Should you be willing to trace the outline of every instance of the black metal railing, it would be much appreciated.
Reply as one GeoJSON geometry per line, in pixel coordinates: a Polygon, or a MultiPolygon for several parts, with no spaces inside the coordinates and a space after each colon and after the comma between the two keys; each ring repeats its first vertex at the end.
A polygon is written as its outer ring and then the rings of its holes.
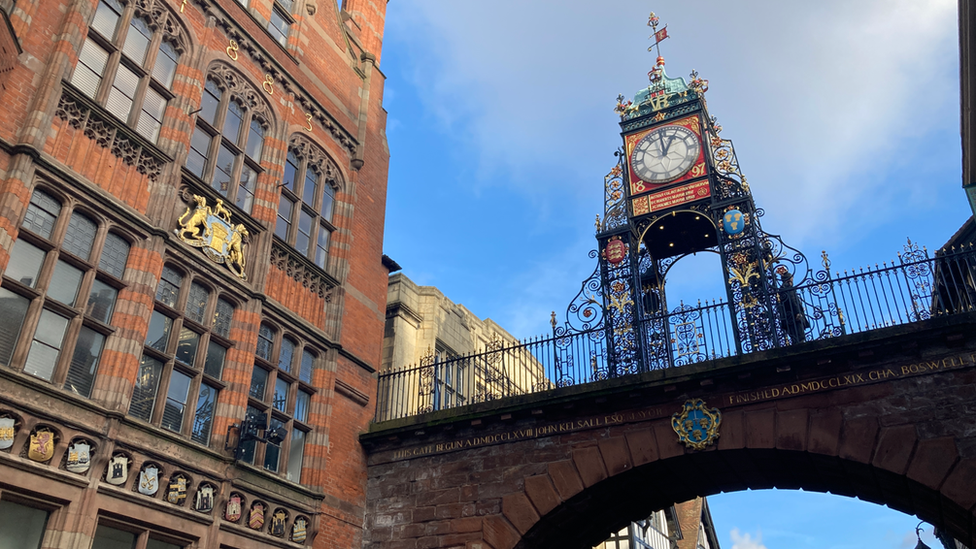
{"type": "MultiPolygon", "coordinates": [[[[609,329],[604,322],[593,328],[503,345],[499,342],[484,351],[438,360],[432,358],[419,365],[390,369],[379,374],[378,401],[375,421],[383,421],[502,398],[604,380],[613,377],[727,357],[760,347],[741,344],[749,327],[740,321],[742,307],[716,301],[695,306],[681,304],[669,313],[641,319],[626,329],[636,331],[637,337],[619,338],[619,326],[609,329]],[[630,341],[641,349],[620,349],[621,341],[630,341]]],[[[774,332],[765,348],[784,346],[925,320],[932,317],[976,310],[976,251],[972,247],[939,252],[933,257],[917,247],[891,264],[831,275],[827,269],[811,276],[806,284],[775,290],[774,332]]]]}

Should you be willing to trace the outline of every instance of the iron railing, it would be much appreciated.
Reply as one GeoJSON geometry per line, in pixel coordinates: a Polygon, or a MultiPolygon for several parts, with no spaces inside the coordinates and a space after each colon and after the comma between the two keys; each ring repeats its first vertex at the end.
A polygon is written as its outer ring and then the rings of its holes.
{"type": "MultiPolygon", "coordinates": [[[[748,337],[742,325],[736,326],[735,307],[716,301],[695,306],[681,304],[669,313],[640,319],[632,328],[639,337],[620,338],[604,323],[589,329],[531,339],[506,345],[497,342],[484,351],[441,359],[431,358],[418,365],[390,369],[380,374],[376,422],[556,388],[593,382],[655,369],[680,366],[740,354],[743,347],[736,340],[748,337]],[[620,352],[619,340],[635,341],[639,352],[620,352]]],[[[772,346],[784,346],[925,320],[932,317],[976,310],[976,251],[972,247],[939,252],[933,257],[916,247],[891,264],[832,275],[826,270],[810,276],[807,283],[778,291],[772,346]]]]}

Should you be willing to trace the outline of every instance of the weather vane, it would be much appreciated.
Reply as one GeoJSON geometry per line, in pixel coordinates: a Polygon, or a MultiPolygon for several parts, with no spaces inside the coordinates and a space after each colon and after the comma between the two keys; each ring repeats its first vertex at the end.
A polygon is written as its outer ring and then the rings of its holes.
{"type": "Polygon", "coordinates": [[[652,84],[656,83],[662,79],[662,71],[664,64],[664,59],[660,52],[660,43],[664,40],[668,38],[667,25],[658,30],[658,26],[660,21],[654,12],[650,12],[647,25],[651,27],[653,32],[651,38],[655,40],[654,44],[648,47],[648,51],[656,50],[657,58],[655,66],[648,74],[650,80],[652,84]]]}

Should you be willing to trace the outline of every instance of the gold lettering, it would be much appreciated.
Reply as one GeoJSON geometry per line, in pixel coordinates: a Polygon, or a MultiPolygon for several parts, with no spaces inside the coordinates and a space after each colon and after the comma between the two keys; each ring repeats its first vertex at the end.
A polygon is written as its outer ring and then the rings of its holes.
{"type": "Polygon", "coordinates": [[[272,95],[274,94],[274,80],[272,74],[266,74],[264,82],[262,82],[262,86],[264,90],[268,93],[272,95]]]}
{"type": "Polygon", "coordinates": [[[236,61],[238,58],[238,54],[239,46],[236,40],[230,39],[229,45],[226,49],[226,53],[232,60],[236,61]]]}
{"type": "Polygon", "coordinates": [[[307,124],[308,125],[303,128],[310,133],[313,129],[312,122],[312,118],[313,118],[311,113],[305,113],[307,124]]]}

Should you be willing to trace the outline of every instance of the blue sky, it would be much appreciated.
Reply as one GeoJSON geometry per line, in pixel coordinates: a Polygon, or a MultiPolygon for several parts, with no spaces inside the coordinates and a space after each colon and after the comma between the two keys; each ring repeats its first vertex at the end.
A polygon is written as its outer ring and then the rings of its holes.
{"type": "MultiPolygon", "coordinates": [[[[585,254],[595,246],[593,220],[603,212],[603,177],[614,164],[613,153],[621,144],[614,106],[618,92],[630,97],[646,83],[655,56],[648,52],[647,14],[653,9],[672,35],[661,45],[669,75],[686,77],[693,68],[709,81],[708,108],[724,127],[723,138],[731,138],[758,205],[767,211],[762,227],[803,251],[815,266],[822,250],[827,250],[836,271],[893,260],[909,237],[933,250],[945,242],[970,214],[961,186],[957,26],[954,0],[823,0],[816,2],[736,1],[621,1],[606,3],[578,0],[520,1],[394,0],[389,3],[381,69],[387,77],[385,101],[391,156],[385,250],[417,284],[435,286],[482,318],[491,318],[519,338],[547,333],[550,310],[562,313],[594,266],[585,254]]],[[[812,494],[773,492],[749,492],[714,497],[712,506],[725,549],[803,547],[845,547],[852,534],[834,523],[848,517],[858,535],[872,525],[871,547],[902,547],[916,521],[871,504],[812,494]],[[804,509],[814,509],[810,538],[794,539],[804,525],[779,515],[806,515],[804,509]],[[852,504],[850,512],[819,516],[852,504]]],[[[715,297],[721,273],[706,259],[692,257],[676,266],[668,287],[684,298],[715,297]]]]}

